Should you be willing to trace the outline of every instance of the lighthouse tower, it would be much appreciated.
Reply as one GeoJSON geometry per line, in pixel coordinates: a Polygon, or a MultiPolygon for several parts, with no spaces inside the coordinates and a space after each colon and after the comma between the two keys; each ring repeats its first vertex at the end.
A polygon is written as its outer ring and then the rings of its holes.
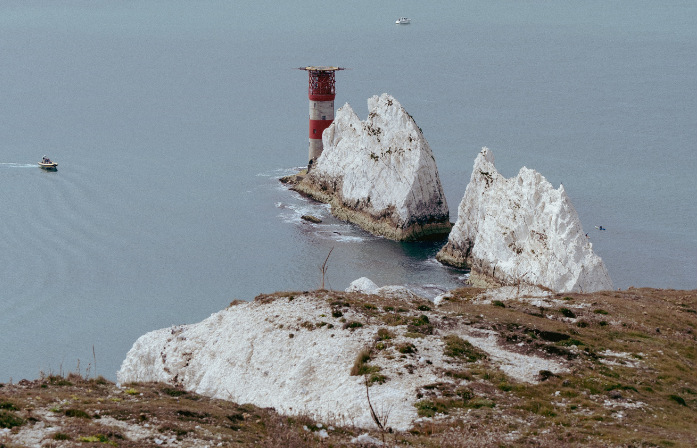
{"type": "Polygon", "coordinates": [[[322,134],[324,130],[330,126],[333,121],[334,117],[335,81],[335,72],[344,69],[339,67],[308,66],[299,68],[308,72],[309,76],[309,86],[308,90],[309,106],[309,151],[308,172],[323,151],[322,134]]]}

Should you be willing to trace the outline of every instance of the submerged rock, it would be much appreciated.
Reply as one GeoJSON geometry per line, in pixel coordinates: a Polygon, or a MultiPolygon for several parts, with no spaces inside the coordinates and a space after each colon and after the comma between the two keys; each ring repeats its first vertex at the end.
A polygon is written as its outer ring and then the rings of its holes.
{"type": "Polygon", "coordinates": [[[309,222],[316,223],[321,223],[322,221],[321,219],[316,217],[313,215],[302,215],[301,218],[302,219],[309,222]]]}
{"type": "Polygon", "coordinates": [[[589,292],[614,289],[603,260],[592,251],[592,245],[584,233],[578,215],[562,185],[557,190],[540,174],[533,170],[523,167],[515,178],[506,179],[495,169],[493,152],[484,147],[475,161],[470,181],[458,210],[458,218],[446,244],[436,256],[444,264],[471,268],[473,275],[480,283],[511,285],[522,283],[544,286],[558,292],[589,292]]]}
{"type": "Polygon", "coordinates": [[[416,239],[433,234],[444,234],[450,231],[449,212],[431,148],[413,119],[393,97],[385,93],[381,97],[374,96],[368,100],[369,114],[365,121],[361,121],[348,104],[339,109],[333,124],[323,132],[324,150],[313,168],[293,189],[322,202],[331,204],[332,213],[340,219],[353,222],[371,233],[399,241],[416,239]]]}

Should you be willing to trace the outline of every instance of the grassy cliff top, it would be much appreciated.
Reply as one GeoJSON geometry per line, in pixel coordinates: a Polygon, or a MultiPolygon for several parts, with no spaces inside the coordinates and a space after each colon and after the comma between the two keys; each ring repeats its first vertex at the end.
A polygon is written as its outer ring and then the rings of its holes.
{"type": "MultiPolygon", "coordinates": [[[[366,315],[366,325],[378,325],[383,335],[398,332],[402,326],[411,339],[441,334],[443,354],[452,360],[442,371],[442,380],[413,390],[419,417],[408,432],[381,432],[376,426],[371,436],[392,446],[646,446],[685,447],[697,445],[697,386],[696,361],[697,292],[634,288],[590,294],[551,294],[535,298],[513,288],[499,292],[467,288],[454,291],[437,307],[427,302],[409,302],[370,295],[318,291],[320,296],[366,315]],[[524,382],[504,373],[494,352],[487,354],[451,334],[452,328],[463,328],[495,337],[499,348],[564,363],[564,373],[538,372],[536,383],[524,382]]],[[[271,409],[207,398],[161,383],[129,383],[119,388],[102,378],[87,379],[75,372],[65,377],[54,375],[0,387],[0,429],[0,446],[95,446],[259,446],[360,446],[350,441],[367,432],[345,421],[316,421],[304,415],[284,416],[271,409]]],[[[406,343],[390,348],[390,338],[376,338],[372,357],[391,356],[405,364],[405,375],[419,375],[418,353],[412,353],[406,343]]],[[[276,293],[256,300],[276,300],[290,293],[276,293]]]]}

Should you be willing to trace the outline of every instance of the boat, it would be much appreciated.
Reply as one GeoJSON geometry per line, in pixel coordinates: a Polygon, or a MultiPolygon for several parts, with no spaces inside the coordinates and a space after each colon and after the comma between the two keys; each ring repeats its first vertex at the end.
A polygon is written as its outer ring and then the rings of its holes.
{"type": "Polygon", "coordinates": [[[47,157],[45,156],[41,159],[43,160],[37,164],[42,168],[49,169],[56,169],[58,164],[54,162],[53,162],[47,157]]]}
{"type": "Polygon", "coordinates": [[[411,21],[412,20],[406,17],[400,17],[396,22],[396,24],[410,24],[411,21]]]}

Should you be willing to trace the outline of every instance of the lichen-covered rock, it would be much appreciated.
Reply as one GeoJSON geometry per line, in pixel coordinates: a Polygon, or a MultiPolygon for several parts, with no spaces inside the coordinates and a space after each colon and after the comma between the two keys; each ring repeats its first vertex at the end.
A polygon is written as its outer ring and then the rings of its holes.
{"type": "Polygon", "coordinates": [[[484,147],[475,161],[470,181],[458,210],[458,218],[446,244],[436,256],[444,264],[472,268],[473,277],[487,280],[489,284],[513,285],[519,282],[547,287],[558,292],[590,292],[613,289],[608,272],[600,257],[593,252],[592,245],[584,233],[578,215],[562,185],[557,190],[540,174],[533,170],[523,167],[515,178],[506,179],[495,169],[493,153],[484,147]]]}
{"type": "Polygon", "coordinates": [[[294,189],[319,201],[331,204],[333,214],[341,219],[355,223],[369,232],[395,240],[413,240],[431,234],[447,233],[451,228],[448,208],[431,148],[413,119],[393,97],[384,93],[381,97],[374,96],[368,100],[369,114],[365,121],[361,121],[348,104],[339,109],[333,124],[323,132],[323,152],[312,169],[294,189]]]}

